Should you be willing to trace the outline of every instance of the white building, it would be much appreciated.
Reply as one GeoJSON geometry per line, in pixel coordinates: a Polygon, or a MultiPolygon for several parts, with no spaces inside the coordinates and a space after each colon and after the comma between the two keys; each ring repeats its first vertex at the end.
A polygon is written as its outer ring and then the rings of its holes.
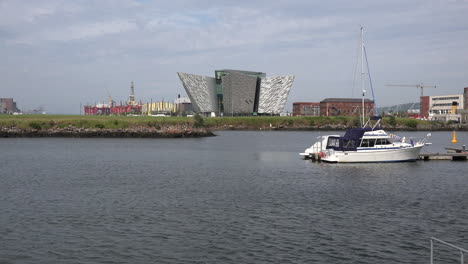
{"type": "Polygon", "coordinates": [[[449,95],[429,96],[429,120],[451,121],[455,121],[459,122],[461,119],[461,115],[456,112],[462,110],[463,110],[465,105],[464,98],[464,94],[452,94],[454,95],[449,95]]]}

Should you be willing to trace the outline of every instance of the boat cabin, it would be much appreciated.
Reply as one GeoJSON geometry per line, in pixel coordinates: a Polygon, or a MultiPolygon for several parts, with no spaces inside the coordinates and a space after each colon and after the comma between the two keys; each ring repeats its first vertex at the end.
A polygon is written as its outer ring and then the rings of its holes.
{"type": "Polygon", "coordinates": [[[375,130],[375,131],[370,128],[354,128],[346,131],[345,135],[341,137],[339,136],[329,136],[326,145],[326,149],[332,149],[338,151],[356,151],[359,147],[359,149],[370,148],[386,148],[394,144],[390,140],[389,136],[382,130],[375,130]]]}

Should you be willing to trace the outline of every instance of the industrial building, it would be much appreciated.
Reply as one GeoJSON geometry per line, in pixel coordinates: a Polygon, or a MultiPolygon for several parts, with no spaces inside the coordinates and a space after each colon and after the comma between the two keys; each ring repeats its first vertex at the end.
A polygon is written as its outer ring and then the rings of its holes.
{"type": "Polygon", "coordinates": [[[193,111],[206,114],[216,113],[219,115],[235,116],[246,115],[278,115],[284,111],[285,104],[294,79],[293,75],[272,77],[266,77],[266,73],[247,71],[222,69],[224,70],[215,70],[215,77],[210,77],[185,73],[177,73],[193,105],[193,111]]]}
{"type": "Polygon", "coordinates": [[[142,111],[142,103],[137,103],[135,99],[134,86],[133,80],[130,85],[131,91],[127,101],[125,105],[121,102],[118,106],[109,93],[108,103],[102,103],[91,105],[84,105],[84,114],[87,115],[131,115],[129,114],[136,115],[140,115],[142,111]]]}
{"type": "Polygon", "coordinates": [[[420,96],[420,112],[421,118],[431,120],[446,121],[467,122],[468,118],[466,113],[468,108],[468,87],[464,87],[464,94],[436,95],[438,96],[420,96]]]}
{"type": "Polygon", "coordinates": [[[166,101],[154,101],[148,103],[136,102],[135,96],[134,83],[131,81],[131,92],[125,104],[116,105],[116,103],[109,94],[108,103],[102,103],[91,105],[84,105],[84,115],[157,115],[175,115],[182,116],[193,113],[192,105],[189,99],[178,96],[178,97],[174,102],[166,101]]]}
{"type": "Polygon", "coordinates": [[[320,103],[312,102],[294,102],[293,105],[293,116],[320,116],[320,103]]]}
{"type": "Polygon", "coordinates": [[[190,98],[182,97],[179,95],[177,99],[174,100],[174,102],[168,102],[164,101],[147,103],[142,104],[142,112],[141,110],[142,115],[159,115],[161,114],[169,116],[175,115],[180,116],[185,116],[189,114],[193,114],[193,110],[192,105],[189,99],[190,98]]]}
{"type": "Polygon", "coordinates": [[[0,114],[10,114],[19,112],[21,111],[17,108],[17,104],[18,103],[14,102],[13,98],[0,98],[0,114]]]}
{"type": "MultiPolygon", "coordinates": [[[[354,98],[326,98],[320,102],[320,116],[352,116],[361,115],[362,109],[362,99],[354,98]]],[[[364,110],[366,116],[374,116],[374,102],[369,99],[364,99],[364,110]]]]}
{"type": "MultiPolygon", "coordinates": [[[[326,98],[318,103],[316,102],[293,102],[293,115],[308,116],[354,116],[361,115],[362,109],[362,99],[356,98],[326,98]]],[[[364,99],[364,107],[365,115],[370,116],[374,115],[374,102],[368,99],[364,99]]]]}
{"type": "Polygon", "coordinates": [[[94,105],[85,105],[84,108],[84,114],[87,115],[140,115],[142,106],[140,105],[121,105],[117,106],[115,105],[113,106],[109,104],[96,104],[94,105]]]}

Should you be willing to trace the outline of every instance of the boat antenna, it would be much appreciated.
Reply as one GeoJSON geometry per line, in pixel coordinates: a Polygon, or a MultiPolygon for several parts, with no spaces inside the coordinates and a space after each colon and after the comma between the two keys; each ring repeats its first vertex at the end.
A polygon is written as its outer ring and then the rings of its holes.
{"type": "Polygon", "coordinates": [[[361,35],[360,33],[361,39],[361,80],[362,98],[362,127],[366,126],[365,125],[365,101],[364,103],[365,92],[366,92],[364,88],[364,35],[363,28],[361,25],[361,35]]]}

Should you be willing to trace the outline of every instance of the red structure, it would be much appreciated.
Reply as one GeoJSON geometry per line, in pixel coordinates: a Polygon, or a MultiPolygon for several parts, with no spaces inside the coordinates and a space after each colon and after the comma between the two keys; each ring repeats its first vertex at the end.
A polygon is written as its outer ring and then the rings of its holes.
{"type": "Polygon", "coordinates": [[[420,117],[419,113],[414,113],[408,112],[406,116],[406,117],[411,118],[420,118],[420,117]]]}
{"type": "Polygon", "coordinates": [[[428,118],[429,114],[430,97],[428,96],[421,96],[420,99],[420,117],[423,118],[428,118]]]}
{"type": "Polygon", "coordinates": [[[293,116],[320,116],[320,103],[312,102],[294,102],[293,105],[293,116]]]}
{"type": "MultiPolygon", "coordinates": [[[[320,102],[320,116],[356,116],[361,114],[362,108],[362,99],[352,98],[326,98],[320,102]]],[[[366,115],[370,116],[374,115],[374,102],[368,99],[364,99],[364,110],[366,115]]]]}
{"type": "Polygon", "coordinates": [[[465,103],[464,108],[466,111],[468,108],[468,87],[465,87],[464,90],[464,105],[465,103]]]}
{"type": "Polygon", "coordinates": [[[97,105],[91,106],[93,105],[87,105],[89,106],[84,106],[84,114],[87,115],[120,115],[137,114],[141,114],[141,110],[142,106],[140,105],[132,105],[118,106],[110,107],[103,105],[104,106],[97,105]]]}
{"type": "Polygon", "coordinates": [[[15,103],[13,99],[14,98],[0,98],[0,113],[10,113],[19,112],[19,110],[17,107],[16,101],[15,103]]]}

